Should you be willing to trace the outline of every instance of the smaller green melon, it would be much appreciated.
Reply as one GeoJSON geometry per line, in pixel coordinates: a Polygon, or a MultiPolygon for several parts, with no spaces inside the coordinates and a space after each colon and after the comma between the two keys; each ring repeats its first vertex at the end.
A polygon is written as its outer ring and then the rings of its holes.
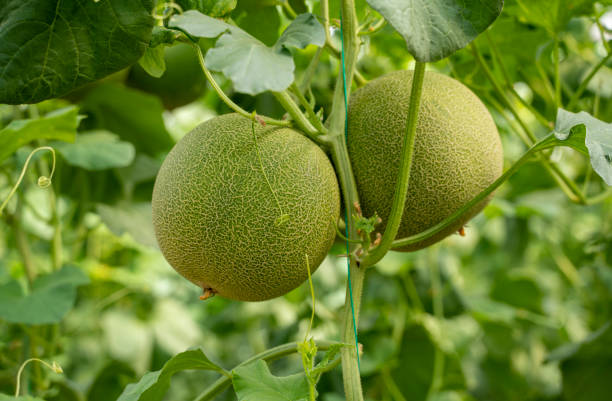
{"type": "Polygon", "coordinates": [[[206,78],[200,66],[196,52],[189,44],[180,43],[165,48],[164,58],[166,66],[166,70],[161,77],[157,78],[150,75],[138,64],[133,65],[128,75],[127,84],[136,89],[158,96],[167,109],[172,109],[185,105],[198,99],[203,93],[206,87],[206,78]]]}
{"type": "MultiPolygon", "coordinates": [[[[501,176],[503,165],[503,153],[500,138],[493,119],[484,104],[462,83],[439,73],[425,72],[416,132],[414,153],[406,202],[397,238],[404,238],[424,231],[448,217],[501,176]]],[[[413,71],[398,71],[373,80],[355,92],[350,99],[348,121],[348,148],[363,211],[366,217],[377,213],[383,221],[379,229],[383,232],[390,213],[397,178],[401,152],[405,134],[413,71]]],[[[459,230],[465,223],[483,209],[488,199],[475,206],[453,225],[428,239],[396,250],[412,251],[424,248],[459,230]]]]}
{"type": "Polygon", "coordinates": [[[332,245],[335,235],[334,223],[339,217],[340,199],[338,183],[331,162],[319,147],[299,132],[288,128],[262,127],[237,114],[227,114],[204,122],[181,139],[167,156],[158,174],[154,188],[152,202],[155,232],[161,250],[172,267],[185,277],[205,290],[211,290],[226,298],[245,301],[259,301],[281,296],[303,283],[308,278],[307,261],[312,273],[320,265],[332,245]]]}

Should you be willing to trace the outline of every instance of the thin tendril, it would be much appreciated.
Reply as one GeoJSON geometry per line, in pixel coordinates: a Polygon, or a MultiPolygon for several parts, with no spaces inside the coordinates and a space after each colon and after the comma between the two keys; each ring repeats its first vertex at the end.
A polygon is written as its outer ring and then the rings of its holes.
{"type": "Polygon", "coordinates": [[[252,121],[252,130],[255,147],[255,149],[258,159],[262,173],[270,190],[272,193],[276,202],[280,212],[280,216],[275,220],[275,225],[279,226],[289,220],[290,216],[284,213],[281,206],[280,202],[275,192],[272,187],[265,171],[258,147],[257,138],[255,131],[255,121],[252,121]]]}
{"type": "Polygon", "coordinates": [[[18,179],[5,201],[0,205],[0,216],[10,200],[13,196],[21,183],[25,175],[28,166],[34,154],[42,150],[47,150],[51,152],[52,156],[52,168],[49,177],[44,176],[40,176],[37,183],[39,187],[43,188],[47,188],[51,185],[51,181],[55,170],[56,162],[55,150],[53,148],[46,146],[35,148],[32,152],[31,152],[25,162],[24,166],[18,179]]]}
{"type": "Polygon", "coordinates": [[[25,367],[28,363],[36,361],[41,363],[56,373],[63,373],[63,369],[55,361],[51,364],[48,363],[38,358],[31,358],[23,362],[18,371],[16,379],[16,386],[15,397],[19,397],[21,377],[23,371],[25,367]]]}

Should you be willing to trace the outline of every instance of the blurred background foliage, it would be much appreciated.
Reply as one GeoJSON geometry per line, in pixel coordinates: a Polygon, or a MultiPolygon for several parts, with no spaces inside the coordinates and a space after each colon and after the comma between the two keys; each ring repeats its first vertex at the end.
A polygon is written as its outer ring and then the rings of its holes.
{"type": "MultiPolygon", "coordinates": [[[[172,145],[199,122],[230,111],[197,73],[197,59],[176,46],[166,50],[167,74],[157,81],[136,66],[56,99],[29,106],[0,105],[0,129],[17,119],[36,119],[74,103],[82,116],[75,144],[46,140],[23,147],[0,164],[0,201],[5,199],[34,145],[54,146],[59,160],[51,189],[34,185],[39,175],[48,175],[50,156],[40,151],[0,223],[0,393],[14,393],[16,371],[24,360],[34,356],[59,362],[65,374],[50,373],[35,364],[25,369],[24,386],[48,401],[115,401],[126,385],[139,379],[146,371],[160,369],[169,357],[192,346],[201,346],[212,360],[227,368],[268,347],[303,339],[310,317],[310,295],[306,284],[281,298],[259,303],[238,303],[217,297],[200,303],[200,290],[173,272],[156,247],[150,216],[150,197],[156,172],[172,145]]],[[[504,401],[609,401],[612,363],[612,199],[588,207],[570,202],[539,162],[529,164],[500,189],[488,207],[466,227],[466,236],[455,235],[432,247],[416,253],[390,253],[368,273],[358,334],[364,350],[361,368],[367,400],[504,401]]],[[[481,97],[493,114],[501,134],[508,165],[527,148],[517,134],[523,123],[539,137],[549,132],[556,113],[554,46],[559,43],[561,105],[572,111],[585,110],[608,123],[612,118],[612,63],[610,56],[612,9],[609,1],[508,0],[498,21],[475,41],[475,48],[503,88],[510,105],[496,92],[470,47],[427,67],[460,79],[481,97]],[[603,59],[603,64],[589,84],[581,89],[584,78],[603,59]]],[[[317,304],[313,332],[314,339],[338,339],[338,313],[344,302],[346,274],[343,243],[339,241],[313,278],[317,304]]],[[[274,43],[290,19],[287,8],[278,2],[241,0],[235,8],[208,10],[212,15],[229,19],[265,43],[274,43]]],[[[364,37],[359,69],[367,80],[414,64],[400,36],[387,25],[364,37]]],[[[585,157],[565,148],[552,156],[557,166],[592,195],[606,187],[592,173],[585,157]]],[[[328,113],[339,62],[324,52],[311,85],[322,112],[328,113]]],[[[209,372],[178,373],[165,400],[193,400],[217,376],[209,372]]],[[[281,119],[285,112],[270,94],[251,96],[233,92],[230,82],[216,75],[224,90],[245,109],[281,119]]],[[[322,401],[343,400],[340,369],[325,375],[318,387],[322,401]]],[[[272,363],[272,371],[284,375],[301,370],[297,356],[272,363]]],[[[313,46],[294,53],[298,78],[316,52],[313,46]]],[[[360,21],[374,26],[380,17],[358,0],[360,21]]],[[[318,1],[290,0],[295,12],[318,11],[318,1]]],[[[332,8],[332,18],[339,18],[338,8],[332,8]]],[[[232,400],[229,391],[218,399],[232,400]]]]}

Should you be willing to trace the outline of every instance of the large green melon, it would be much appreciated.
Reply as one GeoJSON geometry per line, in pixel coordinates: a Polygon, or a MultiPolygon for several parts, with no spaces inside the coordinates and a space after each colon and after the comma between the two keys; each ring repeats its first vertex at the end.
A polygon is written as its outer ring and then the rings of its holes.
{"type": "MultiPolygon", "coordinates": [[[[423,89],[416,133],[414,154],[406,203],[397,238],[402,238],[422,232],[445,219],[480,192],[501,175],[503,166],[503,154],[500,138],[492,117],[482,102],[466,86],[451,78],[435,72],[425,72],[423,89]]],[[[362,208],[365,215],[379,214],[383,222],[379,228],[382,232],[389,216],[398,173],[402,144],[405,133],[413,71],[398,71],[373,80],[352,95],[349,106],[348,148],[356,180],[362,208]]],[[[399,249],[405,251],[418,250],[437,242],[459,229],[471,218],[484,208],[488,199],[473,207],[461,220],[431,238],[399,249]]]]}
{"type": "Polygon", "coordinates": [[[210,289],[226,298],[247,301],[259,301],[281,296],[303,283],[308,278],[306,255],[312,272],[320,265],[332,245],[335,235],[334,223],[339,217],[339,187],[332,165],[323,151],[315,144],[295,130],[286,128],[262,127],[237,114],[228,114],[208,120],[191,131],[174,147],[165,160],[156,179],[152,201],[154,226],[159,245],[166,259],[180,274],[205,290],[210,289]]]}

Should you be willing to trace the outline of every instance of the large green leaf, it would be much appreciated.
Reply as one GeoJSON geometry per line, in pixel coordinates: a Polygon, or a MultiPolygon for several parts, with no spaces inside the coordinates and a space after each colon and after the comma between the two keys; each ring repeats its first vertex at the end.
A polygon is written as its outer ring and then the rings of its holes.
{"type": "Polygon", "coordinates": [[[12,280],[0,287],[0,318],[12,323],[39,324],[58,323],[72,307],[76,298],[76,287],[89,283],[89,279],[79,268],[68,265],[60,270],[47,275],[38,276],[33,283],[31,293],[25,294],[20,284],[16,281],[12,280]]]}
{"type": "Polygon", "coordinates": [[[279,52],[274,49],[264,45],[263,43],[249,35],[242,32],[229,32],[220,37],[214,49],[209,50],[206,57],[206,66],[212,70],[221,71],[232,80],[236,91],[253,95],[269,90],[276,91],[281,91],[287,88],[293,81],[294,77],[293,72],[295,67],[291,55],[284,51],[279,52]]]}
{"type": "Polygon", "coordinates": [[[203,351],[199,348],[189,350],[176,355],[166,362],[162,369],[154,372],[149,372],[143,376],[139,382],[128,385],[120,396],[117,401],[161,401],[168,390],[173,375],[178,372],[185,370],[209,370],[223,372],[222,368],[210,361],[203,351]]]}
{"type": "Polygon", "coordinates": [[[256,362],[234,369],[233,374],[233,385],[239,400],[246,401],[298,401],[307,400],[309,396],[309,386],[305,374],[301,373],[289,376],[279,377],[272,375],[266,363],[261,360],[257,360],[256,362]]]}
{"type": "Polygon", "coordinates": [[[143,53],[149,41],[154,21],[151,15],[153,0],[124,1],[120,0],[81,1],[73,0],[57,1],[39,0],[0,0],[0,89],[0,103],[18,104],[39,102],[49,98],[61,96],[75,88],[116,72],[137,61],[143,53]]]}
{"type": "Polygon", "coordinates": [[[74,142],[79,122],[78,109],[74,106],[64,108],[54,111],[41,118],[20,120],[13,121],[7,126],[0,131],[0,163],[18,149],[23,146],[34,140],[43,139],[52,139],[70,142],[74,142]]]}
{"type": "Polygon", "coordinates": [[[490,25],[501,12],[504,0],[368,0],[369,5],[379,12],[400,34],[405,40],[409,51],[419,62],[430,62],[439,60],[466,46],[490,25]]]}
{"type": "Polygon", "coordinates": [[[581,152],[589,155],[593,169],[608,185],[612,186],[612,123],[607,123],[595,118],[588,113],[583,111],[578,113],[573,113],[559,108],[555,125],[555,137],[559,140],[559,144],[572,147],[581,152]]]}
{"type": "Polygon", "coordinates": [[[209,50],[206,56],[206,66],[213,70],[221,71],[232,80],[236,91],[253,95],[269,90],[276,91],[281,91],[287,88],[293,82],[295,65],[291,54],[288,50],[289,47],[305,48],[310,43],[321,47],[325,41],[325,34],[322,26],[312,14],[300,14],[288,27],[273,47],[269,47],[251,36],[234,28],[221,36],[213,49],[209,50]]]}
{"type": "Polygon", "coordinates": [[[128,142],[120,141],[117,135],[106,131],[95,131],[78,135],[74,143],[56,143],[52,145],[64,158],[68,164],[86,169],[86,170],[95,171],[129,166],[134,159],[135,153],[134,146],[128,142]]]}

